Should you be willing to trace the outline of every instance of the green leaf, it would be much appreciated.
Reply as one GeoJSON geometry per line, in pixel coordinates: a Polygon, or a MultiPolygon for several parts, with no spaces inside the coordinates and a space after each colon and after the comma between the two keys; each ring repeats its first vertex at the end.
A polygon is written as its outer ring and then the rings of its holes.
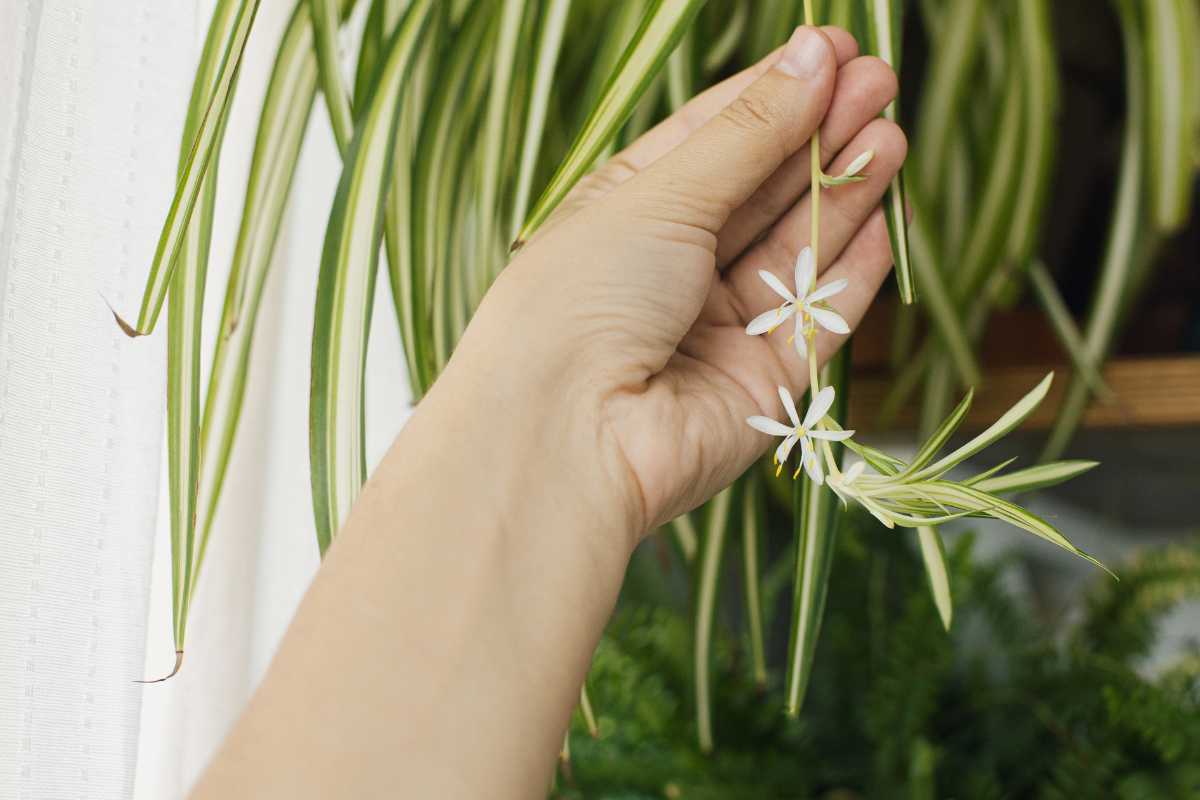
{"type": "Polygon", "coordinates": [[[638,100],[651,83],[703,4],[704,0],[653,0],[638,29],[570,150],[536,204],[520,233],[515,246],[527,240],[592,165],[597,157],[632,113],[638,100]]]}
{"type": "Polygon", "coordinates": [[[695,643],[693,652],[698,741],[701,752],[710,753],[714,746],[712,712],[713,668],[713,627],[716,611],[722,555],[729,523],[729,512],[733,487],[724,490],[710,501],[708,518],[699,562],[696,589],[694,632],[695,643]]]}
{"type": "Polygon", "coordinates": [[[925,466],[934,458],[958,428],[969,410],[973,397],[973,390],[969,390],[964,398],[955,409],[928,437],[925,442],[915,455],[907,468],[899,476],[900,480],[906,478],[925,466]]]}
{"type": "Polygon", "coordinates": [[[943,271],[939,266],[937,254],[920,220],[922,216],[918,204],[914,203],[917,213],[917,223],[909,227],[909,240],[913,256],[912,264],[918,279],[924,301],[922,305],[946,350],[962,384],[968,388],[982,383],[982,372],[972,351],[970,337],[943,278],[943,271]]]}
{"type": "Polygon", "coordinates": [[[681,555],[686,563],[690,563],[694,561],[698,548],[699,537],[689,515],[683,514],[671,521],[672,530],[681,555]]]}
{"type": "Polygon", "coordinates": [[[1069,542],[1056,528],[1030,512],[1018,506],[977,488],[941,481],[932,481],[922,485],[922,490],[929,494],[934,500],[961,508],[973,510],[1023,529],[1040,537],[1108,571],[1104,565],[1069,542]]]}
{"type": "Polygon", "coordinates": [[[984,4],[981,0],[958,0],[947,7],[942,30],[937,38],[923,92],[919,116],[920,126],[916,148],[919,163],[917,187],[925,197],[936,197],[942,186],[942,175],[950,135],[958,123],[958,114],[969,87],[973,64],[980,51],[978,43],[984,4]]]}
{"type": "Polygon", "coordinates": [[[323,248],[314,322],[310,403],[310,455],[314,510],[319,548],[324,553],[365,480],[365,421],[363,417],[363,387],[366,350],[382,230],[384,202],[393,153],[401,87],[410,70],[433,5],[432,0],[414,0],[389,43],[377,81],[354,136],[336,194],[323,248]]]}
{"type": "Polygon", "coordinates": [[[759,538],[761,526],[760,489],[761,475],[749,474],[743,481],[744,490],[742,515],[743,555],[743,581],[750,645],[752,670],[755,683],[761,688],[767,685],[767,674],[762,615],[760,555],[761,545],[759,538]]]}
{"type": "MultiPolygon", "coordinates": [[[[418,272],[415,250],[416,210],[416,171],[420,138],[427,112],[447,36],[446,14],[443,9],[430,24],[422,38],[419,53],[403,89],[394,149],[390,188],[384,213],[384,234],[389,283],[399,326],[413,403],[418,402],[428,390],[435,378],[432,334],[428,317],[430,281],[427,274],[418,272]]],[[[385,25],[390,15],[385,12],[385,25]]]]}
{"type": "Polygon", "coordinates": [[[1014,429],[1039,405],[1048,391],[1053,379],[1053,373],[1048,373],[1042,381],[987,429],[960,447],[933,464],[920,470],[908,478],[918,481],[941,475],[958,464],[976,454],[1014,429]]]}
{"type": "Polygon", "coordinates": [[[353,135],[354,122],[350,96],[342,83],[338,46],[338,33],[340,26],[339,0],[309,0],[314,32],[314,45],[317,56],[320,82],[338,149],[344,154],[353,135]]]}
{"type": "MultiPolygon", "coordinates": [[[[452,291],[452,281],[465,281],[464,271],[453,268],[452,248],[465,246],[455,232],[455,203],[470,205],[460,198],[475,118],[488,83],[487,71],[478,69],[478,60],[490,52],[495,11],[483,3],[473,5],[463,27],[454,36],[452,45],[432,80],[438,91],[431,91],[414,158],[411,242],[412,264],[403,290],[411,299],[416,350],[419,358],[416,385],[426,390],[449,358],[454,307],[458,305],[461,292],[452,291]]],[[[397,232],[398,245],[405,245],[405,239],[397,232]]]]}
{"type": "MultiPolygon", "coordinates": [[[[785,712],[790,716],[797,716],[803,704],[811,674],[831,571],[832,555],[842,509],[837,497],[827,487],[805,479],[797,482],[795,507],[796,561],[792,620],[785,687],[785,712]]],[[[849,392],[849,347],[844,347],[826,366],[821,377],[821,386],[836,386],[836,399],[827,419],[845,419],[849,392]]],[[[841,447],[834,446],[834,457],[841,463],[841,447]]]]}
{"type": "MultiPolygon", "coordinates": [[[[196,557],[195,523],[200,456],[200,369],[203,302],[216,193],[216,166],[225,124],[220,111],[213,118],[212,147],[203,169],[197,171],[199,213],[182,219],[177,246],[177,266],[164,289],[169,294],[167,357],[167,432],[168,494],[171,540],[173,636],[177,657],[173,676],[182,664],[196,557]]],[[[228,58],[228,40],[241,24],[249,27],[255,9],[227,0],[215,7],[196,74],[183,131],[178,173],[186,181],[194,156],[194,144],[207,119],[228,58]]],[[[235,81],[227,89],[232,94],[235,81]]]]}
{"type": "Polygon", "coordinates": [[[1068,354],[1076,371],[1087,383],[1092,392],[1106,402],[1114,402],[1117,397],[1104,381],[1099,364],[1093,360],[1087,350],[1085,342],[1055,284],[1054,280],[1042,261],[1034,261],[1029,268],[1029,277],[1036,296],[1064,349],[1068,354]]]}
{"type": "Polygon", "coordinates": [[[1054,462],[1035,466],[1003,475],[983,478],[973,484],[975,488],[990,494],[1015,494],[1053,486],[1072,479],[1098,466],[1100,462],[1081,460],[1054,462]]]}
{"type": "MultiPolygon", "coordinates": [[[[1117,0],[1116,5],[1120,15],[1126,67],[1126,121],[1116,196],[1097,288],[1090,309],[1084,333],[1085,353],[1093,363],[1099,363],[1106,356],[1115,335],[1123,302],[1139,263],[1139,255],[1145,242],[1142,224],[1148,211],[1144,198],[1145,126],[1142,121],[1146,106],[1145,78],[1146,58],[1142,45],[1136,7],[1130,0],[1117,0]]],[[[1077,376],[1067,389],[1056,420],[1042,454],[1043,461],[1056,459],[1065,450],[1080,422],[1091,395],[1087,381],[1077,376]]]]}
{"type": "Polygon", "coordinates": [[[525,0],[502,0],[499,15],[499,26],[490,66],[490,83],[483,127],[478,133],[480,150],[476,194],[478,220],[475,257],[471,266],[470,296],[472,308],[479,302],[502,262],[507,242],[501,242],[499,197],[505,174],[503,161],[507,142],[516,132],[511,121],[517,116],[512,113],[516,88],[514,69],[518,52],[525,49],[523,21],[527,4],[525,0]]]}
{"type": "MultiPolygon", "coordinates": [[[[916,291],[909,251],[910,247],[904,174],[901,170],[893,179],[883,201],[884,209],[900,296],[904,305],[916,302],[916,291]]],[[[866,43],[868,52],[873,53],[890,65],[896,73],[900,75],[903,16],[903,2],[899,0],[863,0],[865,6],[863,10],[866,21],[866,43]]],[[[898,99],[885,108],[884,117],[894,122],[899,120],[898,99]]]]}
{"type": "Polygon", "coordinates": [[[926,526],[917,527],[919,547],[934,602],[944,628],[948,631],[951,627],[953,615],[953,602],[943,543],[939,534],[935,528],[926,526]]]}
{"type": "Polygon", "coordinates": [[[193,592],[202,566],[238,425],[245,393],[248,365],[260,303],[315,97],[317,84],[317,68],[313,48],[313,32],[307,0],[300,0],[282,37],[264,98],[240,224],[227,285],[205,403],[200,435],[201,469],[199,477],[196,530],[200,539],[190,585],[193,592]]]}
{"type": "Polygon", "coordinates": [[[1168,233],[1179,229],[1188,219],[1195,172],[1193,153],[1195,130],[1195,92],[1193,82],[1198,79],[1193,63],[1200,41],[1196,40],[1186,4],[1196,0],[1147,0],[1142,5],[1144,12],[1145,53],[1148,58],[1148,110],[1149,180],[1150,211],[1159,230],[1168,233]]]}
{"type": "Polygon", "coordinates": [[[511,237],[515,238],[527,212],[535,169],[541,149],[550,98],[570,7],[572,0],[548,0],[539,21],[538,47],[533,67],[533,78],[528,105],[513,205],[511,237]]]}
{"type": "Polygon", "coordinates": [[[1019,64],[1024,78],[1024,149],[1011,222],[1008,233],[1007,255],[1015,263],[1021,265],[1028,263],[1036,247],[1044,214],[1045,203],[1049,188],[1056,143],[1059,82],[1047,0],[1018,0],[1017,15],[1019,64]]]}
{"type": "MultiPolygon", "coordinates": [[[[244,50],[261,0],[240,0],[231,26],[222,28],[222,34],[215,39],[211,27],[201,67],[197,74],[198,88],[201,75],[205,76],[204,93],[199,97],[194,89],[185,128],[191,133],[186,142],[186,155],[179,171],[177,186],[155,251],[136,324],[132,326],[114,314],[123,331],[132,337],[152,333],[171,284],[174,271],[212,157],[219,148],[220,139],[244,50]],[[210,66],[215,65],[218,52],[220,60],[209,87],[210,66]]],[[[214,12],[214,21],[228,19],[236,0],[221,0],[214,12]]]]}

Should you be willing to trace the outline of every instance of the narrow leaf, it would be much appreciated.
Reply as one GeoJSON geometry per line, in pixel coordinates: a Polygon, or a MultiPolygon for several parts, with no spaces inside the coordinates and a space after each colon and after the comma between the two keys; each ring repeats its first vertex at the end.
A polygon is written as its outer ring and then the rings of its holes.
{"type": "MultiPolygon", "coordinates": [[[[803,703],[811,673],[831,571],[833,550],[842,509],[837,497],[824,485],[818,485],[806,478],[796,482],[795,530],[797,547],[794,586],[793,615],[789,645],[785,692],[785,712],[790,716],[797,716],[803,703]]],[[[844,419],[847,408],[849,381],[849,347],[845,347],[826,365],[821,378],[821,385],[836,387],[836,401],[828,416],[832,419],[844,419]]],[[[834,456],[841,463],[841,446],[834,446],[834,456]]]]}
{"type": "Polygon", "coordinates": [[[759,561],[761,546],[759,539],[761,510],[759,497],[761,476],[752,473],[744,479],[742,522],[743,546],[743,581],[750,643],[752,670],[755,683],[761,688],[766,687],[767,677],[762,614],[761,585],[761,571],[759,561]]]}
{"type": "Polygon", "coordinates": [[[948,571],[946,563],[944,546],[938,531],[932,527],[922,526],[917,528],[920,551],[934,602],[944,628],[948,631],[951,627],[953,615],[953,603],[948,571]]]}
{"type": "Polygon", "coordinates": [[[1053,462],[1024,469],[1000,476],[988,477],[973,484],[975,488],[990,494],[1014,494],[1053,486],[1070,480],[1098,466],[1100,462],[1080,460],[1053,462]]]}
{"type": "Polygon", "coordinates": [[[705,0],[653,0],[638,29],[602,93],[598,102],[554,176],[533,209],[518,238],[516,245],[528,239],[591,166],[606,144],[612,139],[633,110],[638,100],[654,79],[705,0]]]}
{"type": "Polygon", "coordinates": [[[389,43],[374,91],[356,130],[336,194],[325,239],[318,285],[313,337],[310,406],[310,455],[314,510],[319,546],[323,554],[365,480],[365,421],[363,417],[363,385],[366,350],[383,221],[382,214],[393,152],[400,89],[413,63],[433,0],[415,0],[389,43]]]}
{"type": "MultiPolygon", "coordinates": [[[[206,92],[202,115],[194,103],[189,108],[189,121],[197,119],[188,147],[184,165],[180,170],[176,189],[155,251],[136,324],[131,326],[117,316],[117,322],[129,336],[146,335],[153,331],[170,286],[177,258],[213,154],[217,148],[244,50],[261,0],[242,0],[238,7],[235,22],[224,37],[205,44],[205,52],[223,52],[210,93],[206,92]]],[[[229,8],[233,0],[222,0],[213,15],[221,15],[229,8]]]]}
{"type": "Polygon", "coordinates": [[[1115,393],[1105,383],[1098,364],[1092,360],[1082,336],[1065,304],[1049,271],[1041,261],[1035,261],[1029,268],[1030,281],[1036,296],[1064,349],[1068,354],[1077,373],[1086,381],[1093,392],[1107,403],[1115,402],[1115,393]]]}
{"type": "Polygon", "coordinates": [[[968,442],[930,466],[922,469],[910,477],[915,480],[921,480],[943,474],[954,466],[976,454],[1017,427],[1043,400],[1053,380],[1053,373],[1048,373],[1041,382],[988,428],[968,442]]]}
{"type": "MultiPolygon", "coordinates": [[[[1096,364],[1106,356],[1115,334],[1125,296],[1137,266],[1142,223],[1147,210],[1143,197],[1145,144],[1143,116],[1146,106],[1145,78],[1146,58],[1142,45],[1136,7],[1131,0],[1116,0],[1125,48],[1126,80],[1126,120],[1116,197],[1097,288],[1090,309],[1084,335],[1086,354],[1096,364]]],[[[1079,424],[1091,395],[1087,381],[1077,376],[1067,389],[1056,420],[1042,454],[1042,461],[1053,460],[1063,453],[1079,424]]]]}
{"type": "MultiPolygon", "coordinates": [[[[893,178],[883,204],[901,300],[905,305],[916,302],[916,291],[909,251],[908,223],[903,170],[893,178]]],[[[901,45],[903,2],[899,0],[864,0],[867,25],[867,49],[889,64],[899,76],[901,66],[901,45]]],[[[898,101],[894,101],[884,110],[884,117],[894,122],[899,120],[898,101]]]]}
{"type": "Polygon", "coordinates": [[[722,557],[728,526],[732,487],[724,490],[711,500],[702,550],[700,556],[696,589],[694,633],[695,643],[693,650],[698,739],[699,749],[704,753],[712,752],[714,744],[712,712],[713,668],[713,637],[722,557]]]}
{"type": "Polygon", "coordinates": [[[1195,101],[1195,90],[1192,84],[1197,78],[1191,62],[1200,43],[1192,39],[1193,29],[1185,5],[1196,0],[1148,0],[1144,4],[1146,46],[1144,51],[1148,58],[1148,123],[1150,212],[1159,231],[1170,233],[1181,227],[1188,219],[1195,169],[1193,158],[1195,113],[1192,106],[1195,101]]]}

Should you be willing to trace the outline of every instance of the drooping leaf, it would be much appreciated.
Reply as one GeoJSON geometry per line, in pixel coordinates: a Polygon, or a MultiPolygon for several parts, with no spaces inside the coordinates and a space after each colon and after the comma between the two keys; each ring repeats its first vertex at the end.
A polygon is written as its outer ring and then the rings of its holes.
{"type": "MultiPolygon", "coordinates": [[[[796,565],[794,574],[792,621],[786,670],[785,711],[789,716],[797,716],[802,706],[809,682],[823,615],[838,522],[843,512],[839,500],[828,487],[805,479],[797,482],[794,521],[796,541],[796,565]]],[[[822,370],[821,385],[836,387],[835,402],[829,413],[829,419],[844,419],[848,406],[849,384],[849,350],[847,345],[822,370]]],[[[835,460],[841,462],[841,446],[833,447],[835,460]]]]}
{"type": "MultiPolygon", "coordinates": [[[[198,106],[195,91],[189,107],[187,129],[193,133],[186,142],[187,152],[179,173],[177,186],[155,251],[136,323],[132,326],[117,317],[122,329],[130,336],[146,335],[153,331],[171,283],[175,266],[213,154],[217,150],[244,51],[261,0],[240,0],[232,25],[224,29],[222,37],[205,42],[204,57],[217,67],[209,88],[206,81],[203,103],[198,106]]],[[[214,12],[214,18],[225,18],[234,0],[222,0],[214,12]]],[[[197,76],[209,74],[203,65],[197,76]]]]}
{"type": "Polygon", "coordinates": [[[653,0],[646,12],[638,29],[570,150],[534,207],[520,233],[516,243],[525,242],[546,219],[575,183],[590,169],[596,158],[629,117],[642,94],[649,86],[703,4],[705,0],[653,0]]]}
{"type": "MultiPolygon", "coordinates": [[[[917,295],[912,265],[910,261],[908,223],[904,174],[902,170],[894,177],[884,198],[883,204],[900,296],[904,304],[915,303],[917,295]]],[[[863,0],[862,14],[866,22],[866,49],[888,63],[899,76],[901,67],[901,39],[903,20],[903,2],[899,0],[863,0]]],[[[884,117],[894,122],[899,122],[898,101],[894,101],[884,110],[884,117]]]]}
{"type": "Polygon", "coordinates": [[[728,532],[731,500],[734,488],[725,489],[710,501],[698,566],[695,594],[694,648],[693,653],[698,742],[701,752],[710,753],[714,747],[712,708],[713,676],[713,628],[716,611],[723,551],[728,532]]]}
{"type": "MultiPolygon", "coordinates": [[[[1120,313],[1147,238],[1142,226],[1148,212],[1144,198],[1145,126],[1142,121],[1146,106],[1146,56],[1143,49],[1137,7],[1129,0],[1116,0],[1125,48],[1126,80],[1126,121],[1116,196],[1098,283],[1090,308],[1084,334],[1086,355],[1097,364],[1107,353],[1115,335],[1120,313]]],[[[1091,395],[1087,381],[1079,376],[1069,385],[1042,455],[1043,461],[1056,459],[1063,453],[1079,424],[1091,395]]]]}
{"type": "Polygon", "coordinates": [[[432,0],[414,0],[387,47],[376,84],[353,137],[331,213],[322,254],[313,335],[310,405],[310,455],[314,511],[319,546],[323,554],[365,480],[365,421],[363,417],[363,390],[365,359],[377,264],[382,234],[383,210],[393,152],[401,86],[409,72],[430,15],[432,0]]]}

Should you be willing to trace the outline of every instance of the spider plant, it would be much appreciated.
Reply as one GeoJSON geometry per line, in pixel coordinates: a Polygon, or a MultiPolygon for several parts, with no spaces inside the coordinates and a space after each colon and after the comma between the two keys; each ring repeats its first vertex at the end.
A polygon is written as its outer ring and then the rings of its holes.
{"type": "MultiPolygon", "coordinates": [[[[938,528],[965,515],[997,518],[1087,559],[1057,529],[1005,498],[1067,480],[1095,466],[1091,461],[1059,461],[1005,473],[1006,463],[959,481],[949,474],[1019,425],[1049,392],[1049,375],[991,427],[951,448],[981,377],[978,342],[993,309],[1028,283],[1064,344],[1075,371],[1047,450],[1062,452],[1092,395],[1106,396],[1101,367],[1160,240],[1187,220],[1200,102],[1196,94],[1200,24],[1189,0],[1111,1],[1123,35],[1128,97],[1120,179],[1096,296],[1085,320],[1073,320],[1040,253],[1048,193],[1058,149],[1056,20],[1050,0],[985,3],[974,0],[529,0],[363,0],[299,0],[281,39],[262,110],[211,372],[201,404],[199,324],[219,158],[242,53],[253,36],[257,0],[218,0],[190,102],[177,187],[135,324],[120,323],[131,336],[151,333],[163,302],[169,300],[168,405],[175,642],[181,660],[191,597],[196,590],[238,425],[259,308],[317,92],[321,93],[344,166],[327,223],[311,339],[310,451],[317,544],[324,553],[365,479],[363,392],[368,329],[382,248],[414,398],[431,386],[488,285],[579,179],[598,162],[698,89],[775,48],[798,22],[850,26],[863,47],[901,71],[902,31],[917,12],[930,44],[927,74],[911,120],[894,103],[884,113],[915,131],[914,155],[883,201],[903,309],[896,335],[906,366],[897,373],[889,406],[897,409],[923,386],[923,443],[909,459],[898,459],[857,440],[843,426],[851,383],[848,348],[821,370],[808,358],[808,421],[784,392],[789,423],[755,421],[786,438],[771,471],[781,471],[795,444],[802,454],[793,488],[754,469],[700,511],[671,523],[679,557],[693,565],[695,703],[701,749],[717,746],[711,649],[723,564],[740,551],[751,667],[760,686],[782,685],[784,709],[800,714],[818,639],[833,550],[844,507],[858,503],[892,529],[913,529],[942,625],[951,625],[954,598],[938,528]],[[794,539],[792,625],[785,671],[773,676],[766,657],[768,605],[779,579],[762,576],[758,557],[773,513],[789,513],[794,539]],[[360,31],[350,85],[338,44],[350,30],[360,31]],[[915,314],[928,316],[928,333],[921,340],[915,314]],[[966,398],[950,408],[957,388],[966,398]],[[345,25],[358,12],[365,24],[345,25]]],[[[804,345],[826,310],[814,275],[785,290],[804,345]]],[[[864,153],[852,175],[828,176],[813,162],[813,251],[819,251],[819,197],[871,167],[864,153]]]]}

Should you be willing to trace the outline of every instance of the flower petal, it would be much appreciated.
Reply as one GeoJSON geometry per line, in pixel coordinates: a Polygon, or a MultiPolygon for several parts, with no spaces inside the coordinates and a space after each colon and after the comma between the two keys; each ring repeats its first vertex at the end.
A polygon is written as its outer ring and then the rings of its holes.
{"type": "Polygon", "coordinates": [[[804,418],[803,426],[806,430],[814,428],[827,414],[835,399],[835,389],[831,386],[826,386],[819,391],[814,398],[804,418]]]}
{"type": "Polygon", "coordinates": [[[800,441],[800,437],[792,435],[784,439],[777,448],[775,452],[775,460],[777,464],[785,464],[788,458],[797,441],[800,441]]]}
{"type": "Polygon", "coordinates": [[[780,399],[789,418],[796,428],[800,425],[799,415],[792,394],[784,387],[779,385],[778,390],[780,399]]]}
{"type": "Polygon", "coordinates": [[[796,308],[794,304],[788,303],[780,307],[766,311],[753,319],[746,327],[746,333],[750,335],[760,335],[769,332],[795,314],[796,308]]]}
{"type": "Polygon", "coordinates": [[[807,359],[807,341],[803,330],[802,321],[802,315],[797,315],[795,331],[793,337],[793,344],[798,355],[803,359],[807,359]]]}
{"type": "Polygon", "coordinates": [[[860,173],[873,158],[875,154],[873,149],[869,149],[858,156],[847,167],[843,173],[843,177],[851,177],[860,173]]]}
{"type": "Polygon", "coordinates": [[[802,463],[811,480],[819,486],[824,482],[824,476],[821,468],[820,461],[815,452],[809,439],[805,437],[801,439],[802,459],[802,463]]]}
{"type": "Polygon", "coordinates": [[[797,297],[804,297],[813,285],[815,277],[815,270],[812,249],[806,246],[799,253],[795,263],[794,276],[797,297]]]}
{"type": "Polygon", "coordinates": [[[848,484],[852,483],[856,480],[863,474],[865,467],[865,462],[860,460],[849,466],[844,472],[843,483],[848,484]]]}
{"type": "Polygon", "coordinates": [[[755,415],[746,419],[747,424],[759,432],[773,436],[781,436],[786,437],[792,435],[795,431],[794,427],[789,426],[767,417],[755,415]]]}
{"type": "Polygon", "coordinates": [[[848,334],[850,329],[847,323],[840,315],[833,311],[826,309],[815,307],[805,308],[818,324],[825,329],[838,334],[848,334]]]}
{"type": "Polygon", "coordinates": [[[810,294],[805,297],[806,304],[823,300],[838,294],[847,288],[849,283],[848,279],[843,278],[829,282],[817,288],[810,294]]]}
{"type": "Polygon", "coordinates": [[[843,441],[849,439],[854,435],[855,431],[851,430],[845,430],[839,431],[814,429],[807,431],[807,434],[814,439],[819,439],[831,441],[843,441]]]}
{"type": "Polygon", "coordinates": [[[759,270],[758,273],[761,279],[777,294],[786,300],[793,303],[797,302],[797,297],[791,293],[779,278],[771,272],[764,270],[759,270]]]}

